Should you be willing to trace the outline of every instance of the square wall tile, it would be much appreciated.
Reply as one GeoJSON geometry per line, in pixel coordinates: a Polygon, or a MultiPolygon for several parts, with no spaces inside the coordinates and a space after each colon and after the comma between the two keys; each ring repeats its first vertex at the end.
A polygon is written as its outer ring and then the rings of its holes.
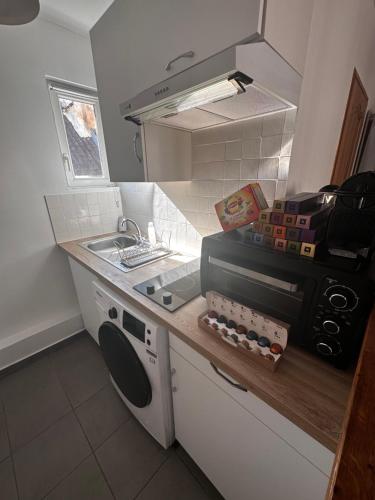
{"type": "Polygon", "coordinates": [[[288,178],[290,159],[290,157],[280,157],[279,161],[278,178],[280,180],[284,180],[285,182],[288,178]]]}
{"type": "Polygon", "coordinates": [[[230,160],[232,160],[241,159],[242,155],[242,143],[238,141],[236,142],[227,142],[225,145],[225,159],[230,160]]]}
{"type": "Polygon", "coordinates": [[[262,128],[262,136],[264,137],[282,134],[284,129],[285,117],[285,112],[278,113],[272,114],[263,117],[262,128]]]}
{"type": "Polygon", "coordinates": [[[225,162],[225,174],[224,179],[228,180],[231,179],[240,179],[241,169],[241,160],[233,160],[225,162]]]}
{"type": "Polygon", "coordinates": [[[278,199],[283,198],[286,196],[287,188],[287,181],[278,181],[277,184],[275,196],[274,198],[278,199]]]}
{"type": "Polygon", "coordinates": [[[255,118],[250,120],[242,122],[242,137],[244,140],[254,138],[259,138],[262,134],[262,118],[255,118]]]}
{"type": "Polygon", "coordinates": [[[193,180],[206,180],[213,179],[211,180],[220,179],[224,179],[224,169],[225,161],[216,161],[218,162],[198,163],[193,163],[193,180]]]}
{"type": "Polygon", "coordinates": [[[275,199],[276,185],[276,181],[272,180],[260,180],[259,183],[264,195],[267,200],[271,200],[275,199]]]}
{"type": "Polygon", "coordinates": [[[289,134],[285,134],[282,136],[281,155],[282,156],[290,156],[292,151],[293,138],[293,134],[287,133],[289,134]]]}
{"type": "Polygon", "coordinates": [[[277,158],[265,158],[260,160],[258,175],[259,180],[260,179],[277,179],[278,177],[279,163],[279,159],[277,158]]]}
{"type": "Polygon", "coordinates": [[[217,144],[206,145],[200,146],[193,146],[193,162],[208,162],[221,160],[225,159],[225,143],[219,143],[217,144]]]}
{"type": "Polygon", "coordinates": [[[259,138],[252,138],[254,139],[249,139],[244,141],[242,145],[242,157],[245,158],[260,158],[261,148],[261,139],[259,138]]]}
{"type": "Polygon", "coordinates": [[[241,160],[241,167],[240,178],[243,179],[257,179],[258,177],[258,173],[260,160],[258,159],[245,159],[241,160]]]}
{"type": "Polygon", "coordinates": [[[276,157],[280,156],[282,137],[281,135],[273,135],[275,136],[263,137],[262,136],[261,153],[261,157],[265,158],[268,157],[276,157]]]}

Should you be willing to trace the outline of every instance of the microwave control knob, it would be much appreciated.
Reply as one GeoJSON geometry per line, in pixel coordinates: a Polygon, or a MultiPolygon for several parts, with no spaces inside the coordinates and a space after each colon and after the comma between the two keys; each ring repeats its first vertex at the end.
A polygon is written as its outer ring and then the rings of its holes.
{"type": "Polygon", "coordinates": [[[146,287],[146,291],[148,295],[150,295],[154,294],[155,290],[155,289],[154,285],[149,285],[146,287]]]}
{"type": "Polygon", "coordinates": [[[112,319],[116,319],[118,316],[117,309],[115,307],[111,307],[108,312],[109,318],[112,319]]]}
{"type": "Polygon", "coordinates": [[[317,343],[316,347],[319,352],[325,356],[331,356],[333,355],[333,351],[331,346],[324,342],[321,342],[317,343]]]}
{"type": "Polygon", "coordinates": [[[341,351],[341,344],[334,338],[325,335],[321,335],[315,339],[316,343],[315,344],[317,351],[324,356],[329,357],[337,356],[341,351]]]}
{"type": "Polygon", "coordinates": [[[333,285],[327,289],[326,293],[329,302],[332,307],[338,310],[352,310],[356,308],[358,304],[358,298],[354,291],[350,288],[342,285],[333,285]]]}
{"type": "Polygon", "coordinates": [[[166,294],[163,294],[162,299],[163,299],[163,303],[166,305],[168,305],[172,303],[172,294],[168,293],[164,293],[166,294]]]}
{"type": "Polygon", "coordinates": [[[340,326],[333,320],[328,319],[322,322],[323,326],[323,327],[326,332],[330,334],[338,334],[340,330],[340,326]]]}
{"type": "Polygon", "coordinates": [[[334,293],[329,297],[329,301],[332,306],[338,309],[344,309],[348,306],[348,301],[345,295],[338,293],[334,293]]]}

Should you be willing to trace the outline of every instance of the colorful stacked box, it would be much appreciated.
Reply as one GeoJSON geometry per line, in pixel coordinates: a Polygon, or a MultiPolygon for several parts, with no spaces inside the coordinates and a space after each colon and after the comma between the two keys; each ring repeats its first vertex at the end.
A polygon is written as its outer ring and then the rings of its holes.
{"type": "Polygon", "coordinates": [[[270,208],[261,211],[259,215],[258,221],[251,224],[251,230],[248,234],[249,239],[255,244],[273,248],[277,250],[309,257],[314,257],[317,245],[323,239],[325,228],[331,207],[328,205],[323,204],[323,194],[319,193],[301,193],[289,198],[280,200],[275,200],[272,209],[270,208]]]}

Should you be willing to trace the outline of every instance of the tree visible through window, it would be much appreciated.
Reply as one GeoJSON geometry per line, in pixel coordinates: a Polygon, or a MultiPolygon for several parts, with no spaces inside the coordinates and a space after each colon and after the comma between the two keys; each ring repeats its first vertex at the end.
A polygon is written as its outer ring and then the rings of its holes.
{"type": "Polygon", "coordinates": [[[97,185],[109,181],[108,172],[97,97],[90,92],[86,95],[71,87],[67,90],[65,84],[63,89],[50,84],[51,96],[59,140],[69,185],[97,185]]]}

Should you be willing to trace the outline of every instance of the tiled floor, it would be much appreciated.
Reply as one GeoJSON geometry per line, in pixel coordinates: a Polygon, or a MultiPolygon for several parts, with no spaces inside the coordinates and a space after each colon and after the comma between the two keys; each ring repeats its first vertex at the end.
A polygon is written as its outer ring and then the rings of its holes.
{"type": "Polygon", "coordinates": [[[61,346],[44,353],[0,379],[0,498],[6,500],[20,499],[77,500],[137,499],[144,500],[205,500],[222,498],[203,474],[181,447],[165,450],[159,446],[133,417],[110,385],[107,371],[98,347],[86,332],[61,346]]]}

